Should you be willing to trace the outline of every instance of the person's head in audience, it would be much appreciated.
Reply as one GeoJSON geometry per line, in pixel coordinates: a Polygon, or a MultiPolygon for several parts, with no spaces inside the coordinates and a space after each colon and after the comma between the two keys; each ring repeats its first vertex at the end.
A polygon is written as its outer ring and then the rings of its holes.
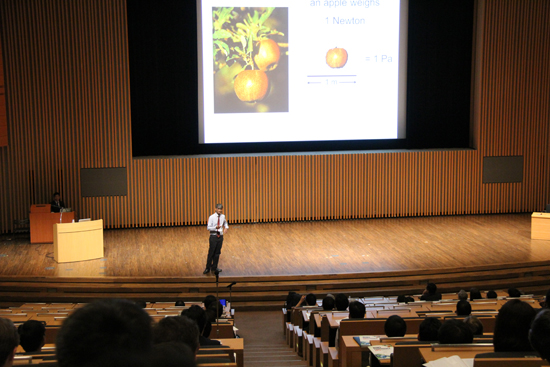
{"type": "Polygon", "coordinates": [[[341,293],[337,293],[335,297],[335,306],[337,311],[344,311],[348,309],[349,303],[348,297],[345,294],[341,293]]]}
{"type": "Polygon", "coordinates": [[[461,320],[455,319],[449,319],[444,321],[438,333],[438,339],[440,344],[456,344],[473,343],[473,335],[472,331],[468,325],[461,320]]]}
{"type": "Polygon", "coordinates": [[[286,301],[286,306],[287,310],[289,310],[294,307],[297,306],[300,301],[302,296],[299,294],[295,292],[292,291],[288,293],[286,301]]]}
{"type": "Polygon", "coordinates": [[[481,299],[483,298],[479,289],[475,288],[471,288],[470,291],[470,301],[475,301],[473,300],[481,299]]]}
{"type": "Polygon", "coordinates": [[[426,317],[419,326],[418,341],[433,342],[438,342],[438,331],[442,324],[438,318],[432,317],[426,317]]]}
{"type": "Polygon", "coordinates": [[[0,366],[9,367],[13,365],[16,350],[19,344],[19,335],[12,321],[4,318],[0,318],[0,366]]]}
{"type": "Polygon", "coordinates": [[[217,300],[217,298],[216,297],[212,295],[207,295],[203,301],[204,307],[206,309],[208,309],[210,305],[215,303],[217,300]]]}
{"type": "Polygon", "coordinates": [[[468,295],[466,291],[462,289],[458,293],[458,299],[461,300],[466,300],[468,299],[468,295]]]}
{"type": "Polygon", "coordinates": [[[323,299],[322,306],[323,310],[328,311],[329,311],[333,310],[335,306],[335,302],[334,297],[330,297],[328,296],[323,299]]]}
{"type": "Polygon", "coordinates": [[[522,293],[521,292],[521,291],[515,288],[509,288],[508,291],[508,296],[511,298],[520,298],[522,293]]]}
{"type": "Polygon", "coordinates": [[[203,333],[207,322],[208,321],[206,311],[201,307],[197,305],[193,305],[188,309],[186,309],[181,312],[181,316],[184,316],[196,322],[200,335],[203,333]]]}
{"type": "Polygon", "coordinates": [[[495,352],[516,352],[531,351],[532,349],[528,338],[530,326],[536,314],[536,312],[531,305],[518,299],[509,300],[509,301],[501,307],[496,318],[494,330],[493,343],[495,352]]]}
{"type": "Polygon", "coordinates": [[[185,306],[185,302],[182,300],[178,300],[175,302],[175,306],[178,307],[185,306]]]}
{"type": "Polygon", "coordinates": [[[311,293],[309,293],[306,297],[306,302],[308,306],[316,306],[317,304],[317,298],[315,294],[311,293]]]}
{"type": "Polygon", "coordinates": [[[153,338],[154,344],[157,344],[169,342],[174,342],[183,343],[190,347],[195,356],[198,351],[200,345],[199,340],[199,329],[196,322],[185,316],[175,316],[173,317],[166,317],[160,320],[153,328],[153,338]]]}
{"type": "Polygon", "coordinates": [[[399,295],[396,300],[399,303],[407,303],[414,302],[414,298],[411,297],[406,295],[399,295]]]}
{"type": "Polygon", "coordinates": [[[223,313],[223,305],[218,300],[217,302],[211,303],[208,308],[206,308],[207,315],[208,319],[213,323],[216,319],[221,317],[223,313]]]}
{"type": "Polygon", "coordinates": [[[135,301],[135,304],[141,308],[146,308],[147,306],[146,302],[144,301],[135,301]]]}
{"type": "Polygon", "coordinates": [[[149,366],[158,367],[196,367],[195,355],[187,345],[177,342],[166,342],[154,345],[149,360],[149,366]]]}
{"type": "Polygon", "coordinates": [[[430,295],[435,295],[437,292],[437,285],[434,283],[428,283],[426,287],[425,292],[426,293],[430,295]]]}
{"type": "Polygon", "coordinates": [[[458,301],[456,307],[456,311],[455,311],[457,316],[468,316],[470,315],[472,310],[471,306],[469,302],[465,300],[460,300],[462,301],[458,301]]]}
{"type": "Polygon", "coordinates": [[[391,315],[386,321],[384,325],[384,329],[386,336],[391,337],[402,337],[406,334],[407,326],[405,320],[401,317],[397,315],[391,315]]]}
{"type": "Polygon", "coordinates": [[[532,346],[540,355],[544,359],[550,362],[550,309],[546,308],[540,310],[533,321],[529,333],[529,339],[532,346]]]}
{"type": "Polygon", "coordinates": [[[471,329],[474,336],[479,336],[483,335],[483,325],[479,319],[477,317],[470,315],[464,319],[464,323],[466,323],[470,328],[471,329]]]}
{"type": "Polygon", "coordinates": [[[486,295],[487,299],[497,299],[497,293],[493,290],[489,290],[486,295]]]}
{"type": "Polygon", "coordinates": [[[58,333],[56,341],[56,350],[59,367],[75,367],[144,366],[152,347],[151,327],[152,321],[149,315],[141,308],[131,301],[116,299],[107,299],[93,302],[75,311],[65,320],[58,333]]]}
{"type": "Polygon", "coordinates": [[[349,318],[352,319],[363,319],[365,316],[365,305],[358,301],[354,301],[349,304],[349,318]]]}
{"type": "Polygon", "coordinates": [[[28,320],[22,324],[18,326],[18,331],[20,338],[20,344],[23,349],[27,352],[39,352],[44,345],[45,339],[45,325],[43,322],[35,320],[28,320]]]}

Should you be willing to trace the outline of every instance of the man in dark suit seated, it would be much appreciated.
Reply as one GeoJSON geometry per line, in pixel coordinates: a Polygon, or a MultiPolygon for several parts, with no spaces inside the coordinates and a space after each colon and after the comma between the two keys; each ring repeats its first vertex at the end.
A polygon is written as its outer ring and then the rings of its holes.
{"type": "Polygon", "coordinates": [[[63,201],[61,201],[59,192],[55,192],[53,195],[53,199],[50,203],[51,207],[51,211],[55,213],[59,213],[61,210],[61,209],[65,208],[65,205],[63,201]]]}
{"type": "Polygon", "coordinates": [[[428,283],[425,290],[420,298],[420,300],[431,301],[438,301],[442,298],[441,294],[437,292],[437,285],[433,283],[428,283]]]}

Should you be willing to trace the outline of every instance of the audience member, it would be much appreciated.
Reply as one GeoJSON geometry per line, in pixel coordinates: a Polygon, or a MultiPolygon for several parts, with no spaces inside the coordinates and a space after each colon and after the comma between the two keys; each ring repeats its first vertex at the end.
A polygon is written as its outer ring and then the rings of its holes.
{"type": "Polygon", "coordinates": [[[480,291],[476,288],[471,288],[470,291],[470,301],[475,301],[473,300],[481,299],[483,298],[480,291]]]}
{"type": "Polygon", "coordinates": [[[160,320],[153,328],[153,340],[154,344],[157,344],[169,342],[174,342],[183,343],[190,347],[195,356],[200,347],[199,338],[199,329],[196,322],[184,316],[175,316],[173,317],[166,317],[160,320]]]}
{"type": "Polygon", "coordinates": [[[0,318],[0,366],[7,367],[12,367],[16,351],[19,344],[19,336],[15,327],[12,321],[4,318],[0,318]]]}
{"type": "Polygon", "coordinates": [[[339,311],[344,311],[348,309],[349,303],[348,297],[344,294],[342,293],[338,293],[340,294],[336,294],[335,299],[335,306],[338,312],[339,311]]]}
{"type": "Polygon", "coordinates": [[[213,345],[218,345],[222,344],[219,341],[206,338],[203,334],[205,328],[208,321],[206,311],[201,307],[197,305],[193,305],[188,309],[182,311],[181,316],[185,316],[192,320],[196,323],[199,330],[199,342],[200,346],[213,345]]]}
{"type": "Polygon", "coordinates": [[[421,300],[430,301],[437,301],[442,299],[440,298],[442,298],[440,293],[437,293],[437,285],[433,283],[428,283],[425,290],[420,298],[421,300]]]}
{"type": "Polygon", "coordinates": [[[333,310],[335,306],[335,302],[334,297],[333,297],[328,296],[323,299],[322,306],[323,310],[328,311],[329,311],[333,310]]]}
{"type": "Polygon", "coordinates": [[[414,302],[414,298],[406,295],[399,295],[397,298],[397,302],[400,303],[407,303],[414,302]]]}
{"type": "Polygon", "coordinates": [[[185,306],[185,302],[183,300],[179,300],[175,302],[175,306],[178,307],[185,306]]]}
{"type": "Polygon", "coordinates": [[[495,352],[518,352],[531,351],[532,349],[529,339],[529,332],[530,326],[536,314],[535,310],[527,303],[518,299],[514,299],[509,301],[501,307],[496,318],[493,341],[495,352]]]}
{"type": "Polygon", "coordinates": [[[497,299],[497,293],[493,290],[489,290],[486,295],[487,299],[497,299]]]}
{"type": "Polygon", "coordinates": [[[147,306],[146,302],[144,301],[135,301],[135,304],[141,308],[146,308],[147,306]]]}
{"type": "Polygon", "coordinates": [[[482,336],[484,331],[483,330],[483,325],[481,322],[477,317],[470,315],[464,319],[464,321],[470,328],[471,329],[474,336],[482,336]]]}
{"type": "Polygon", "coordinates": [[[546,308],[550,308],[550,290],[548,290],[544,299],[540,302],[539,303],[541,307],[546,308]]]}
{"type": "Polygon", "coordinates": [[[512,298],[520,298],[522,293],[518,289],[514,288],[509,288],[508,291],[508,296],[512,298]]]}
{"type": "Polygon", "coordinates": [[[461,320],[455,319],[449,319],[444,322],[439,330],[438,339],[440,344],[456,344],[473,343],[473,335],[472,331],[468,325],[461,320]]]}
{"type": "Polygon", "coordinates": [[[540,311],[536,316],[532,323],[529,334],[529,339],[532,346],[540,355],[544,359],[550,362],[550,309],[545,308],[540,311]]]}
{"type": "Polygon", "coordinates": [[[317,306],[317,298],[315,294],[311,293],[309,293],[306,297],[306,302],[307,306],[317,306]]]}
{"type": "Polygon", "coordinates": [[[18,326],[18,331],[20,338],[20,344],[23,349],[27,352],[39,352],[44,345],[45,341],[45,325],[43,322],[35,320],[27,320],[22,324],[18,326]]]}
{"type": "Polygon", "coordinates": [[[468,299],[468,295],[466,291],[462,289],[458,293],[458,299],[459,301],[466,300],[468,299]]]}
{"type": "MultiPolygon", "coordinates": [[[[217,298],[216,297],[212,295],[207,295],[203,301],[203,304],[205,309],[208,309],[210,305],[215,303],[217,300],[217,298]]],[[[288,300],[291,295],[292,293],[292,295],[297,294],[294,292],[289,292],[289,294],[287,297],[287,303],[288,305],[288,300]]],[[[292,307],[288,307],[286,308],[290,308],[292,307]]]]}
{"type": "Polygon", "coordinates": [[[419,326],[418,341],[431,342],[438,342],[438,333],[440,328],[442,324],[438,318],[432,317],[426,317],[419,326]]]}
{"type": "Polygon", "coordinates": [[[151,328],[152,321],[149,315],[132,301],[113,299],[107,299],[94,302],[76,310],[65,320],[59,331],[56,342],[56,350],[59,367],[77,367],[144,366],[152,347],[151,328]]]}
{"type": "Polygon", "coordinates": [[[358,301],[354,301],[349,304],[349,319],[361,319],[365,318],[365,305],[358,301]]]}
{"type": "Polygon", "coordinates": [[[190,348],[184,344],[176,342],[165,342],[153,346],[150,359],[149,365],[156,367],[196,367],[195,357],[190,348]]]}
{"type": "Polygon", "coordinates": [[[470,315],[472,310],[471,306],[469,302],[465,300],[460,300],[462,301],[458,301],[456,307],[456,311],[457,316],[468,316],[470,315]]]}
{"type": "Polygon", "coordinates": [[[406,334],[407,326],[405,320],[401,317],[397,315],[391,315],[386,321],[384,325],[384,329],[386,336],[391,337],[402,337],[406,334]]]}

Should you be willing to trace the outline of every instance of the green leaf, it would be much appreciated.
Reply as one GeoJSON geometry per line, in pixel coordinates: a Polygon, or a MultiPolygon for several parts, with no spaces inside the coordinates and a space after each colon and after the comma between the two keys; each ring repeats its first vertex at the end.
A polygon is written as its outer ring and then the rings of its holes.
{"type": "Polygon", "coordinates": [[[241,43],[243,47],[243,50],[247,48],[247,40],[245,36],[241,36],[240,41],[241,39],[241,43]]]}
{"type": "Polygon", "coordinates": [[[226,30],[222,29],[221,29],[214,32],[212,37],[214,38],[212,39],[223,39],[230,38],[232,37],[232,33],[226,30]]]}
{"type": "Polygon", "coordinates": [[[228,56],[230,52],[229,49],[228,45],[224,42],[217,40],[216,41],[215,39],[214,44],[218,45],[219,48],[223,51],[225,56],[228,56]]]}
{"type": "Polygon", "coordinates": [[[251,35],[248,40],[248,44],[247,53],[252,53],[253,51],[253,38],[251,35]]]}
{"type": "Polygon", "coordinates": [[[270,17],[275,8],[273,7],[271,7],[267,9],[266,12],[264,12],[260,18],[259,23],[261,25],[270,17]]]}

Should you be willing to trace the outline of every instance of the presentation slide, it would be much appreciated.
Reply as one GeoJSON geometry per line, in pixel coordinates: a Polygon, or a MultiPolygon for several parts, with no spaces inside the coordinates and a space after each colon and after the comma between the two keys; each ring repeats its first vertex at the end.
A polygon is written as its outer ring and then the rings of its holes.
{"type": "Polygon", "coordinates": [[[289,142],[387,139],[405,139],[406,84],[408,0],[198,0],[199,114],[199,144],[222,143],[289,142]]]}

